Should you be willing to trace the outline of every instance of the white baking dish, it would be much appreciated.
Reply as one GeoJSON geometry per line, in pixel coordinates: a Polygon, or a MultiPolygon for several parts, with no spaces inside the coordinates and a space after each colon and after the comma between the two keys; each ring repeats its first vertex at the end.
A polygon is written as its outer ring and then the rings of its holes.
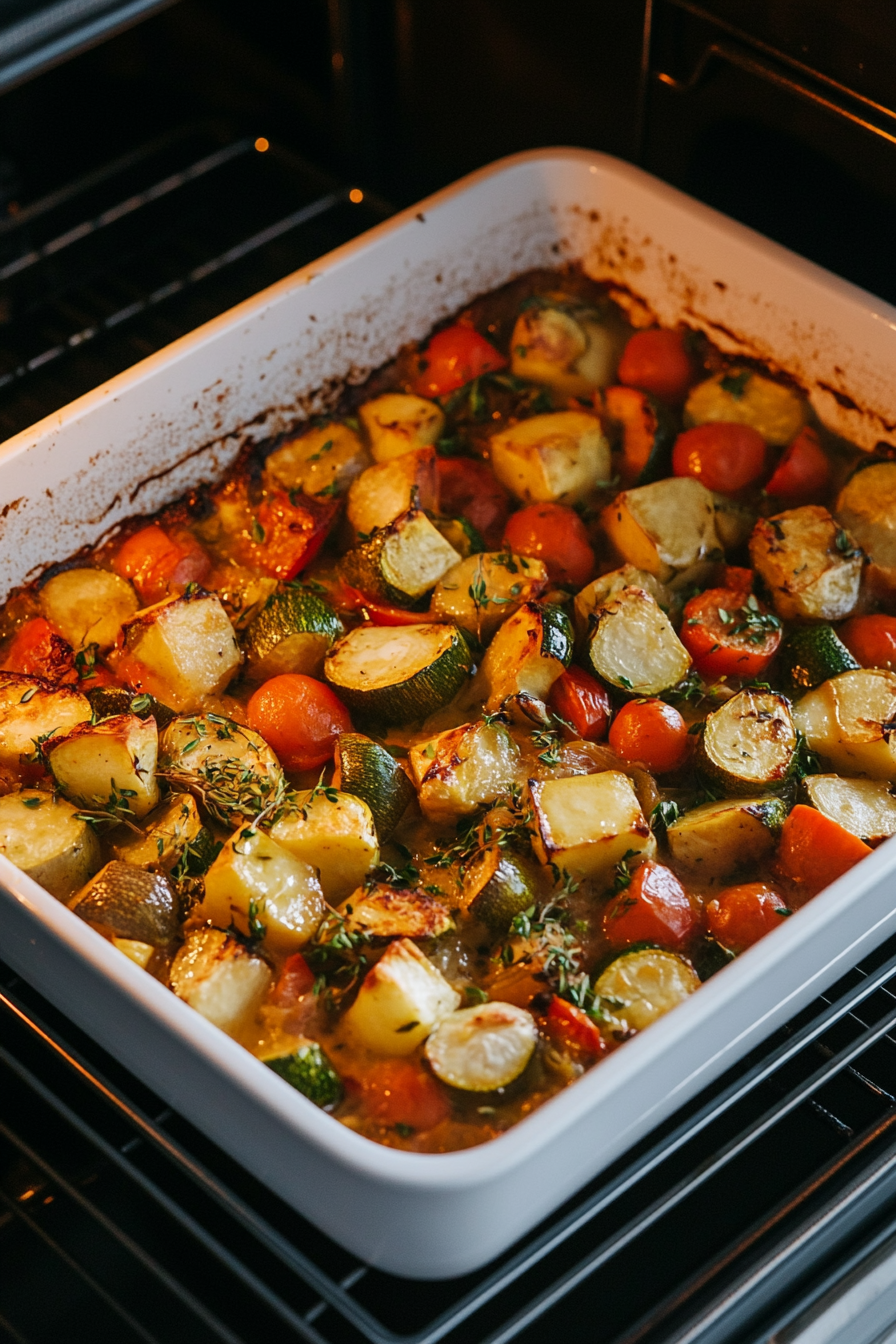
{"type": "MultiPolygon", "coordinates": [[[[0,451],[0,595],[46,564],[91,543],[128,515],[154,509],[229,463],[244,437],[264,435],[326,405],[346,377],[357,379],[469,299],[527,268],[577,257],[596,277],[610,277],[641,295],[666,324],[684,318],[729,349],[758,354],[799,377],[823,418],[869,448],[896,426],[896,311],[620,161],[587,152],[560,150],[517,156],[474,175],[273,287],[10,441],[0,451]]],[[[38,886],[0,858],[0,955],[167,1100],[331,1236],[382,1268],[413,1276],[451,1276],[470,1270],[497,1254],[896,928],[896,848],[891,841],[701,989],[695,996],[505,1135],[479,1148],[443,1156],[389,1151],[340,1126],[120,954],[38,886]]]]}

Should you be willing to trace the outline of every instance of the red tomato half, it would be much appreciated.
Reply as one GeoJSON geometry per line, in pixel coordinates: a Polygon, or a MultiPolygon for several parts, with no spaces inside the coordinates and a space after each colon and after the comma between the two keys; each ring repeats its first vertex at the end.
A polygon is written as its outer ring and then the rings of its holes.
{"type": "Polygon", "coordinates": [[[590,741],[600,741],[606,737],[611,711],[609,696],[604,686],[592,676],[573,664],[555,681],[550,693],[549,702],[558,715],[569,724],[582,739],[590,741]]]}
{"type": "Polygon", "coordinates": [[[775,928],[780,926],[790,913],[784,898],[767,885],[760,882],[731,887],[724,890],[706,906],[708,932],[716,941],[731,952],[739,953],[751,946],[775,928]]]}
{"type": "Polygon", "coordinates": [[[727,422],[712,422],[689,429],[679,435],[673,448],[672,461],[674,476],[689,476],[697,479],[710,490],[728,495],[735,495],[760,483],[766,472],[766,444],[759,432],[750,426],[727,422]]]}
{"type": "Polygon", "coordinates": [[[677,404],[683,401],[695,376],[694,367],[685,345],[685,334],[679,330],[649,329],[636,332],[628,341],[619,364],[618,375],[620,383],[640,389],[672,404],[677,404]]]}
{"type": "Polygon", "coordinates": [[[785,450],[775,471],[765,487],[767,494],[790,506],[815,501],[827,494],[831,484],[831,466],[820,445],[817,432],[807,425],[797,435],[785,450]]]}
{"type": "Polygon", "coordinates": [[[696,933],[701,920],[681,883],[670,869],[653,861],[647,861],[637,868],[628,887],[624,888],[610,903],[603,916],[603,931],[611,946],[619,950],[640,942],[651,942],[675,951],[683,948],[696,933]]]}
{"type": "Polygon", "coordinates": [[[339,506],[336,500],[302,496],[297,499],[283,491],[278,491],[263,500],[257,510],[251,535],[244,536],[240,548],[247,562],[261,569],[270,576],[285,582],[293,578],[312,561],[322,546],[339,506]]]}
{"type": "Polygon", "coordinates": [[[351,721],[347,709],[326,684],[303,674],[283,674],[270,679],[257,689],[248,702],[247,715],[250,727],[268,742],[286,769],[296,771],[316,768],[326,763],[333,755],[336,739],[340,733],[351,731],[351,721]]]}
{"type": "Polygon", "coordinates": [[[313,988],[315,977],[302,954],[297,952],[288,956],[283,964],[272,993],[272,1002],[277,1006],[283,1008],[293,1007],[299,999],[313,988]]]}
{"type": "Polygon", "coordinates": [[[747,679],[757,679],[765,673],[781,642],[783,630],[780,622],[747,591],[720,588],[709,589],[693,598],[685,606],[679,636],[700,674],[707,677],[735,676],[747,679]]]}
{"type": "Polygon", "coordinates": [[[435,334],[420,357],[420,372],[415,385],[416,393],[426,397],[443,397],[465,385],[477,377],[506,367],[507,359],[470,325],[457,323],[435,334]]]}
{"type": "Polygon", "coordinates": [[[357,1081],[352,1090],[360,1089],[365,1109],[374,1118],[387,1125],[406,1125],[416,1130],[424,1131],[433,1128],[450,1114],[450,1103],[443,1086],[418,1064],[406,1059],[391,1058],[376,1064],[357,1081]]]}
{"type": "Polygon", "coordinates": [[[605,1052],[606,1047],[596,1023],[581,1009],[554,994],[549,1007],[546,1019],[548,1034],[564,1048],[573,1052],[596,1056],[605,1052]]]}
{"type": "Polygon", "coordinates": [[[584,523],[574,509],[558,503],[538,503],[526,507],[512,514],[507,521],[504,531],[505,543],[515,553],[526,557],[539,559],[546,565],[551,582],[580,589],[588,582],[594,572],[595,558],[584,523]]]}
{"type": "Polygon", "coordinates": [[[464,518],[478,530],[487,547],[494,549],[500,546],[506,521],[511,509],[510,495],[485,463],[469,458],[440,458],[437,463],[439,486],[439,509],[445,517],[464,518]]]}
{"type": "Polygon", "coordinates": [[[836,631],[839,637],[863,668],[876,668],[896,671],[896,617],[882,613],[850,618],[836,631]]]}
{"type": "Polygon", "coordinates": [[[24,624],[16,631],[3,665],[5,670],[27,675],[42,677],[53,683],[72,683],[78,680],[72,646],[42,617],[35,617],[24,624]]]}

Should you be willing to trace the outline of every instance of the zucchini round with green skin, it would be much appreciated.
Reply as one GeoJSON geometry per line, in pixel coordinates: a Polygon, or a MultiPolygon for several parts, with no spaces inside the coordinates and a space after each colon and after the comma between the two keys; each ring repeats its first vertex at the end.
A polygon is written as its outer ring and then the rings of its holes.
{"type": "Polygon", "coordinates": [[[76,808],[69,802],[50,793],[32,788],[0,797],[0,850],[10,861],[57,898],[66,899],[81,887],[100,866],[102,861],[99,841],[89,822],[79,818],[76,808]]]}
{"type": "Polygon", "coordinates": [[[802,788],[807,801],[825,815],[867,843],[874,845],[896,833],[896,800],[885,781],[859,778],[845,778],[832,774],[807,775],[802,782],[802,788]]]}
{"type": "Polygon", "coordinates": [[[620,1024],[623,1030],[641,1031],[689,997],[700,985],[700,979],[689,962],[677,954],[657,948],[632,948],[618,956],[605,968],[594,985],[595,998],[607,1015],[620,1024]]]}
{"type": "Polygon", "coordinates": [[[329,1110],[342,1099],[343,1089],[339,1076],[333,1068],[317,1041],[308,1041],[289,1053],[270,1057],[262,1057],[264,1064],[320,1108],[329,1110]]]}
{"type": "Polygon", "coordinates": [[[247,659],[247,675],[253,680],[265,680],[281,674],[290,673],[319,676],[326,653],[336,639],[344,635],[344,626],[332,607],[321,597],[307,588],[296,586],[270,596],[262,609],[249,625],[244,642],[247,659]]]}
{"type": "Polygon", "coordinates": [[[513,616],[506,620],[494,637],[482,662],[482,676],[488,689],[486,710],[491,713],[512,697],[525,697],[541,701],[546,698],[553,684],[570,664],[573,651],[573,636],[572,625],[563,609],[553,604],[526,602],[513,616]]]}
{"type": "Polygon", "coordinates": [[[404,608],[413,608],[462,557],[420,509],[411,509],[347,552],[340,563],[340,574],[344,582],[370,597],[404,608]]]}
{"type": "Polygon", "coordinates": [[[177,895],[165,876],[114,860],[104,867],[83,890],[71,907],[78,916],[87,922],[107,929],[117,936],[164,948],[175,939],[180,931],[181,911],[177,895]]]}
{"type": "Polygon", "coordinates": [[[673,858],[701,881],[726,878],[738,869],[768,859],[775,850],[779,834],[789,809],[784,800],[773,795],[766,797],[731,799],[705,803],[687,812],[667,828],[666,835],[673,858]]]}
{"type": "Polygon", "coordinates": [[[470,916],[480,921],[496,934],[504,933],[509,929],[515,916],[530,908],[537,899],[537,889],[533,873],[523,859],[495,845],[485,849],[465,871],[463,883],[463,899],[470,916]]]}
{"type": "Polygon", "coordinates": [[[505,1002],[490,1002],[469,1008],[459,1009],[443,1017],[426,1042],[425,1055],[433,1071],[442,1082],[465,1091],[486,1092],[506,1086],[521,1074],[529,1063],[537,1042],[537,1030],[531,1014],[524,1009],[505,1002]]]}
{"type": "Polygon", "coordinates": [[[831,677],[859,668],[859,664],[839,638],[831,626],[827,624],[793,628],[783,643],[778,656],[781,673],[793,689],[811,690],[831,677]]]}
{"type": "Polygon", "coordinates": [[[795,758],[797,738],[789,703],[783,696],[770,692],[746,689],[737,693],[718,710],[707,717],[698,748],[699,765],[710,780],[719,784],[730,794],[741,795],[781,785],[791,773],[795,758]]]}
{"type": "Polygon", "coordinates": [[[437,624],[422,624],[402,627],[359,627],[334,645],[326,660],[324,671],[326,679],[350,710],[366,718],[388,724],[404,724],[423,719],[452,700],[468,677],[472,666],[472,654],[461,632],[453,626],[437,624]]]}
{"type": "Polygon", "coordinates": [[[390,838],[414,795],[414,789],[407,775],[388,751],[362,734],[343,733],[336,740],[334,787],[365,802],[372,813],[379,841],[382,845],[390,838]]]}
{"type": "Polygon", "coordinates": [[[93,711],[94,719],[100,720],[120,715],[132,714],[142,719],[154,717],[160,734],[177,716],[176,711],[163,704],[149,693],[136,694],[119,687],[107,686],[84,690],[93,711]]]}
{"type": "Polygon", "coordinates": [[[634,695],[656,695],[678,683],[687,673],[691,664],[690,656],[676,634],[668,618],[654,599],[642,589],[630,587],[622,590],[594,613],[590,632],[586,637],[585,657],[588,667],[601,679],[634,695]]]}

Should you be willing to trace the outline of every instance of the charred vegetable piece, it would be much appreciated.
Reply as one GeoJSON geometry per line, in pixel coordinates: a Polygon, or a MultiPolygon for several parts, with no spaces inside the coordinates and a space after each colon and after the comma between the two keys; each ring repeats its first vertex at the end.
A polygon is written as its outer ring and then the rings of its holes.
{"type": "Polygon", "coordinates": [[[478,554],[469,557],[447,571],[438,582],[432,596],[430,612],[435,619],[450,621],[480,640],[486,641],[526,602],[539,596],[547,588],[548,578],[547,569],[541,560],[526,558],[504,551],[478,554]]]}
{"type": "Polygon", "coordinates": [[[628,332],[616,313],[609,309],[606,314],[565,297],[533,299],[518,317],[511,338],[511,371],[516,376],[551,388],[563,396],[586,397],[597,388],[605,386],[614,379],[617,364],[625,344],[628,332]]]}
{"type": "Polygon", "coordinates": [[[792,629],[780,650],[779,665],[782,675],[794,690],[812,689],[832,677],[844,672],[858,668],[859,664],[839,638],[830,625],[822,624],[792,629]]]}
{"type": "Polygon", "coordinates": [[[537,899],[538,888],[534,873],[524,859],[501,848],[497,844],[486,848],[466,869],[463,880],[463,901],[470,916],[480,921],[496,934],[506,933],[515,917],[531,907],[537,899]]]}
{"type": "Polygon", "coordinates": [[[470,650],[462,634],[452,625],[420,624],[406,627],[361,627],[353,631],[333,647],[325,662],[325,677],[352,711],[373,720],[388,724],[403,724],[422,719],[449,702],[465,682],[472,665],[470,650]]]}
{"type": "Polygon", "coordinates": [[[175,711],[149,694],[137,694],[115,686],[106,686],[87,689],[85,693],[92,709],[94,719],[99,720],[122,715],[132,714],[142,719],[154,718],[160,733],[177,716],[175,711]]]}
{"type": "Polygon", "coordinates": [[[205,928],[191,934],[177,954],[171,968],[170,983],[172,990],[203,1016],[227,1033],[236,1034],[248,1023],[270,986],[272,975],[267,962],[252,953],[237,939],[217,929],[205,928]]]}
{"type": "Polygon", "coordinates": [[[892,590],[896,585],[896,463],[889,461],[865,466],[856,471],[840,492],[834,510],[836,518],[868,556],[874,574],[883,579],[886,589],[892,590]]]}
{"type": "Polygon", "coordinates": [[[667,839],[673,858],[700,881],[726,878],[739,869],[768,859],[774,851],[788,808],[785,800],[772,796],[709,802],[691,809],[667,828],[667,839]]]}
{"type": "Polygon", "coordinates": [[[459,1089],[476,1092],[488,1092],[506,1086],[522,1074],[533,1054],[538,1039],[534,1020],[529,1012],[510,1003],[490,1002],[456,1011],[442,1019],[427,1041],[424,1053],[439,1080],[459,1089]]]}
{"type": "Polygon", "coordinates": [[[413,394],[387,393],[363,404],[359,409],[358,416],[366,433],[374,460],[379,463],[388,461],[415,449],[435,444],[442,435],[445,422],[444,413],[435,402],[413,394]]]}
{"type": "Polygon", "coordinates": [[[584,411],[561,411],[531,417],[493,435],[490,442],[492,468],[497,478],[519,499],[526,503],[549,501],[575,503],[611,476],[610,448],[597,417],[584,411]]]}
{"type": "Polygon", "coordinates": [[[356,999],[343,1018],[347,1030],[358,1042],[377,1054],[404,1055],[412,1053],[441,1019],[458,1007],[461,997],[409,939],[400,939],[391,943],[381,958],[366,975],[356,999]]]}
{"type": "Polygon", "coordinates": [[[179,711],[197,709],[205,696],[216,694],[224,689],[235,674],[240,664],[240,653],[234,629],[218,597],[200,591],[196,594],[181,596],[146,609],[124,626],[125,655],[123,661],[127,679],[139,691],[150,691],[179,711]]]}
{"type": "Polygon", "coordinates": [[[482,664],[482,676],[488,689],[487,712],[495,712],[509,699],[542,701],[546,699],[553,684],[570,664],[573,651],[573,634],[571,624],[562,608],[549,604],[527,602],[501,626],[488,649],[482,664]]]}
{"type": "Polygon", "coordinates": [[[585,641],[585,661],[595,674],[612,685],[638,695],[655,695],[675,685],[686,675],[691,664],[690,656],[678,637],[668,618],[649,594],[639,588],[625,588],[593,614],[591,630],[585,641]]]}
{"type": "Polygon", "coordinates": [[[354,733],[341,733],[337,740],[335,754],[334,788],[358,798],[368,806],[372,814],[379,842],[384,843],[390,838],[414,795],[414,789],[407,775],[387,750],[363,735],[354,733]]]}
{"type": "Polygon", "coordinates": [[[18,771],[23,764],[34,759],[38,745],[57,735],[61,736],[92,717],[90,704],[84,695],[70,686],[55,687],[38,677],[0,671],[0,765],[18,771]]]}
{"type": "Polygon", "coordinates": [[[629,564],[599,576],[581,590],[574,599],[573,616],[577,640],[581,645],[592,626],[591,617],[626,588],[636,588],[648,593],[664,611],[668,611],[672,596],[668,588],[657,580],[654,576],[629,564]]]}
{"type": "Polygon", "coordinates": [[[172,886],[164,875],[143,870],[114,859],[102,868],[71,905],[75,913],[85,921],[121,937],[161,947],[169,946],[179,933],[181,916],[179,900],[172,886]]]}
{"type": "Polygon", "coordinates": [[[275,487],[299,491],[310,496],[331,492],[341,493],[348,488],[352,480],[370,464],[370,458],[358,435],[348,425],[332,423],[312,430],[299,437],[289,439],[268,456],[265,465],[265,477],[275,487]]]}
{"type": "Polygon", "coordinates": [[[801,784],[807,801],[826,816],[870,845],[876,845],[896,832],[896,800],[885,781],[818,774],[805,777],[801,784]]]}
{"type": "Polygon", "coordinates": [[[619,771],[604,772],[544,781],[528,781],[533,814],[532,831],[533,850],[543,864],[553,864],[577,878],[590,877],[608,880],[617,864],[627,858],[652,858],[655,853],[655,842],[630,779],[619,771]]]}
{"type": "Polygon", "coordinates": [[[417,787],[420,807],[431,821],[448,821],[472,814],[482,805],[492,801],[509,790],[519,775],[519,750],[504,725],[479,722],[452,729],[411,749],[409,761],[417,787]]]}
{"type": "Polygon", "coordinates": [[[810,748],[837,770],[846,773],[863,773],[874,779],[896,780],[896,736],[892,727],[896,719],[896,674],[881,670],[859,669],[830,679],[801,698],[794,710],[795,726],[803,733],[810,748]]]}
{"type": "Polygon", "coordinates": [[[286,1054],[262,1057],[265,1064],[298,1091],[322,1109],[331,1109],[342,1099],[343,1091],[340,1079],[318,1042],[308,1041],[286,1054]]]}
{"type": "Polygon", "coordinates": [[[707,718],[698,749],[701,766],[709,779],[721,785],[729,793],[746,794],[780,785],[788,778],[794,765],[797,737],[789,703],[784,697],[770,692],[746,689],[738,693],[707,718]]]}
{"type": "Polygon", "coordinates": [[[205,876],[205,893],[201,913],[220,928],[229,929],[232,923],[242,933],[263,942],[266,950],[289,955],[307,944],[317,931],[326,909],[320,883],[312,865],[296,858],[264,832],[246,825],[229,839],[205,876]]]}
{"type": "Polygon", "coordinates": [[[346,931],[367,934],[371,939],[403,937],[411,939],[435,938],[453,929],[454,923],[445,905],[437,899],[418,890],[396,890],[383,882],[358,890],[339,911],[344,916],[346,931]]]}
{"type": "Polygon", "coordinates": [[[285,673],[299,673],[314,676],[320,675],[325,655],[336,639],[344,634],[344,625],[331,606],[321,597],[307,588],[292,586],[283,591],[271,595],[247,628],[244,644],[247,657],[247,675],[254,680],[261,681],[285,673]]]}
{"type": "Polygon", "coordinates": [[[130,583],[113,573],[98,569],[81,568],[62,571],[41,587],[40,604],[42,613],[76,651],[95,643],[101,652],[110,649],[115,642],[124,623],[134,616],[139,605],[136,593],[130,583]]]}
{"type": "Polygon", "coordinates": [[[42,748],[56,783],[65,795],[83,808],[109,812],[111,818],[142,818],[156,806],[159,800],[159,790],[156,778],[158,734],[154,719],[143,720],[134,715],[121,715],[98,722],[80,724],[64,737],[52,737],[42,748]]]}
{"type": "Polygon", "coordinates": [[[619,1023],[623,1030],[641,1031],[690,996],[700,986],[700,980],[689,962],[675,953],[655,948],[633,948],[616,957],[601,974],[594,985],[595,998],[607,1015],[619,1023]]]}
{"type": "Polygon", "coordinates": [[[79,819],[76,808],[68,802],[49,793],[32,789],[26,789],[0,798],[0,852],[30,877],[59,899],[67,899],[85,883],[100,866],[102,861],[99,842],[93,829],[84,819],[79,819]]]}
{"type": "Polygon", "coordinates": [[[324,897],[331,904],[340,902],[359,887],[379,861],[378,839],[371,810],[361,799],[332,788],[317,788],[307,794],[294,796],[283,806],[271,828],[271,838],[296,858],[318,869],[324,897]]]}
{"type": "Polygon", "coordinates": [[[715,525],[715,506],[712,494],[698,481],[689,476],[666,479],[623,492],[601,514],[602,523],[612,545],[623,560],[649,573],[663,583],[721,551],[715,525]]]}
{"type": "Polygon", "coordinates": [[[130,835],[113,846],[115,858],[141,868],[153,868],[168,873],[176,869],[185,869],[184,875],[197,875],[208,867],[215,855],[218,847],[211,834],[202,824],[194,799],[188,793],[177,793],[144,819],[145,834],[140,836],[130,835]]]}
{"type": "Polygon", "coordinates": [[[782,618],[792,620],[837,620],[849,615],[857,603],[864,557],[850,534],[838,524],[824,507],[808,505],[758,521],[750,540],[751,562],[771,593],[775,609],[782,618]]]}
{"type": "Polygon", "coordinates": [[[458,552],[449,544],[422,510],[412,509],[398,517],[389,525],[377,530],[369,540],[361,543],[346,554],[340,563],[340,573],[345,583],[372,597],[400,607],[412,607],[462,558],[458,552]]]}
{"type": "Polygon", "coordinates": [[[160,742],[160,768],[173,785],[193,793],[209,816],[225,825],[238,823],[241,818],[253,818],[272,806],[285,790],[285,783],[278,759],[258,734],[220,715],[197,715],[176,718],[163,733],[160,742]]]}

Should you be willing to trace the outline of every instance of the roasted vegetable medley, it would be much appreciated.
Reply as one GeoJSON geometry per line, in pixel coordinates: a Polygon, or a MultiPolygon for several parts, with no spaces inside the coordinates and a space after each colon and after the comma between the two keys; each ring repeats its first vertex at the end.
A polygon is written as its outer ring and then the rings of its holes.
{"type": "Polygon", "coordinates": [[[118,949],[344,1125],[393,1147],[441,1152],[496,1136],[659,1018],[896,831],[896,458],[862,453],[818,424],[802,391],[779,372],[725,357],[697,332],[653,326],[644,308],[568,269],[527,274],[481,300],[342,397],[330,416],[244,454],[224,478],[10,595],[0,619],[0,850],[118,949]]]}

